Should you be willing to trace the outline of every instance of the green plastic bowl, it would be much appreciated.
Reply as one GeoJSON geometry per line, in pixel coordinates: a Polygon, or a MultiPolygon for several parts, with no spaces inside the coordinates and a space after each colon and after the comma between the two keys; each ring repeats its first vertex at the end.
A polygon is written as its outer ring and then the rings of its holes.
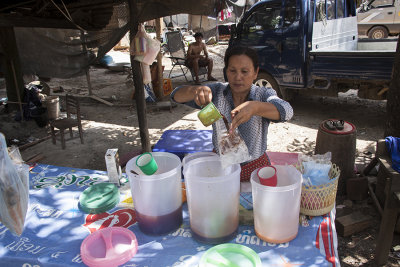
{"type": "Polygon", "coordinates": [[[80,205],[80,209],[86,213],[93,214],[97,214],[105,212],[115,207],[119,202],[120,198],[120,194],[118,188],[114,184],[110,183],[98,183],[100,184],[95,184],[85,189],[81,194],[79,199],[80,205]]]}
{"type": "Polygon", "coordinates": [[[261,260],[257,253],[253,250],[246,246],[238,244],[227,243],[215,246],[207,250],[200,260],[199,267],[257,267],[261,267],[261,260]]]}

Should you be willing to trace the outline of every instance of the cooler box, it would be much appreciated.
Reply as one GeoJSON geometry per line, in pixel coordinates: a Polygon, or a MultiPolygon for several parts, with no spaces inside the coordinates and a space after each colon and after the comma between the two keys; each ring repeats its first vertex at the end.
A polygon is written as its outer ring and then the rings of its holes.
{"type": "Polygon", "coordinates": [[[213,150],[212,137],[212,130],[166,130],[162,135],[159,141],[155,145],[152,152],[169,152],[179,156],[182,160],[185,155],[189,153],[200,152],[209,152],[213,150]]]}

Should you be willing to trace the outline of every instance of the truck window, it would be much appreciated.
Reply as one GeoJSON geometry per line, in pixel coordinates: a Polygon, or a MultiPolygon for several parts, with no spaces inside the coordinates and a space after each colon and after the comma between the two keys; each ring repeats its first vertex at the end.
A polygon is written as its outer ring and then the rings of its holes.
{"type": "Polygon", "coordinates": [[[326,9],[325,0],[316,0],[316,10],[315,21],[317,22],[321,21],[325,21],[326,19],[326,9]]]}
{"type": "Polygon", "coordinates": [[[281,8],[281,3],[275,3],[267,7],[263,7],[253,12],[246,20],[243,25],[243,34],[248,35],[252,33],[261,32],[265,30],[271,30],[279,28],[281,23],[281,14],[280,16],[281,8]]]}
{"type": "Polygon", "coordinates": [[[296,21],[298,16],[296,13],[296,0],[287,0],[285,4],[284,13],[284,25],[287,26],[291,25],[295,21],[296,21]]]}
{"type": "Polygon", "coordinates": [[[337,18],[344,18],[345,10],[345,6],[344,4],[345,0],[337,0],[337,18]]]}
{"type": "MultiPolygon", "coordinates": [[[[355,16],[356,11],[352,4],[354,4],[353,0],[315,0],[315,22],[330,20],[348,17],[355,16]]],[[[378,0],[381,1],[394,1],[392,0],[378,0]]],[[[313,7],[314,2],[311,0],[311,4],[313,7]]]]}
{"type": "Polygon", "coordinates": [[[374,8],[382,7],[393,6],[394,4],[394,0],[374,0],[376,1],[371,1],[371,2],[370,6],[374,8]]]}
{"type": "Polygon", "coordinates": [[[329,20],[336,19],[336,7],[335,0],[326,0],[327,15],[327,19],[329,20]]]}

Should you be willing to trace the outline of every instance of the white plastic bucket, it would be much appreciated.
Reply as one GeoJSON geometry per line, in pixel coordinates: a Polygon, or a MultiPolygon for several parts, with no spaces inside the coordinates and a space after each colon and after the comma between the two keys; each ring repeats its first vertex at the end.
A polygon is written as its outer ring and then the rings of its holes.
{"type": "Polygon", "coordinates": [[[231,165],[224,169],[221,164],[221,160],[216,157],[202,157],[193,160],[187,165],[183,171],[185,178],[186,191],[189,213],[191,231],[194,238],[201,242],[214,244],[221,243],[231,240],[236,234],[239,222],[239,204],[240,182],[240,164],[231,165]]]}
{"type": "Polygon", "coordinates": [[[181,162],[179,157],[171,153],[165,152],[151,152],[157,163],[159,169],[152,175],[145,175],[136,165],[136,159],[140,156],[136,156],[127,162],[126,171],[129,178],[133,201],[136,212],[139,227],[144,233],[158,235],[170,232],[178,228],[182,222],[182,203],[181,180],[181,162]],[[137,175],[131,172],[132,171],[136,172],[137,175]]]}
{"type": "Polygon", "coordinates": [[[186,165],[191,161],[195,159],[196,159],[204,157],[219,156],[216,153],[212,152],[193,152],[195,153],[190,153],[185,156],[182,161],[182,166],[184,169],[186,165]]]}
{"type": "Polygon", "coordinates": [[[251,179],[253,203],[254,223],[256,235],[263,240],[272,243],[284,243],[293,239],[297,236],[299,224],[300,200],[301,195],[302,175],[294,166],[280,166],[275,166],[277,173],[277,178],[278,182],[276,187],[265,186],[260,183],[257,174],[257,169],[252,172],[251,179]]]}

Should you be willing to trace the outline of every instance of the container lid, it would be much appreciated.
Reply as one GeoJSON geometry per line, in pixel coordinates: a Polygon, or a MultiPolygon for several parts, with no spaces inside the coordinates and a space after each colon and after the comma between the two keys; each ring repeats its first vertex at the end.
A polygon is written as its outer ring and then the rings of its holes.
{"type": "Polygon", "coordinates": [[[324,120],[320,125],[321,130],[332,134],[341,135],[351,134],[355,132],[356,130],[356,129],[355,125],[349,122],[345,121],[343,121],[343,129],[339,130],[339,129],[330,130],[332,129],[327,128],[326,123],[326,122],[331,121],[335,122],[340,120],[334,119],[327,119],[329,120],[324,120]]]}
{"type": "Polygon", "coordinates": [[[215,152],[209,151],[211,152],[206,151],[208,152],[198,152],[190,153],[184,156],[183,160],[182,161],[182,166],[185,167],[185,165],[189,163],[192,160],[204,157],[218,156],[215,152]]]}
{"type": "Polygon", "coordinates": [[[81,245],[80,252],[81,250],[81,258],[85,264],[91,267],[117,266],[123,264],[130,260],[136,253],[138,248],[137,240],[135,234],[131,231],[122,227],[109,227],[96,231],[85,238],[81,245]]]}
{"type": "Polygon", "coordinates": [[[199,267],[210,267],[215,266],[238,267],[242,266],[251,267],[261,267],[261,260],[257,253],[253,250],[246,246],[238,244],[227,243],[215,246],[207,250],[200,260],[199,267]]]}
{"type": "Polygon", "coordinates": [[[87,213],[98,214],[106,211],[111,209],[116,206],[119,202],[120,196],[118,188],[114,184],[110,183],[100,183],[91,186],[84,190],[80,196],[80,206],[83,211],[87,213]]]}

